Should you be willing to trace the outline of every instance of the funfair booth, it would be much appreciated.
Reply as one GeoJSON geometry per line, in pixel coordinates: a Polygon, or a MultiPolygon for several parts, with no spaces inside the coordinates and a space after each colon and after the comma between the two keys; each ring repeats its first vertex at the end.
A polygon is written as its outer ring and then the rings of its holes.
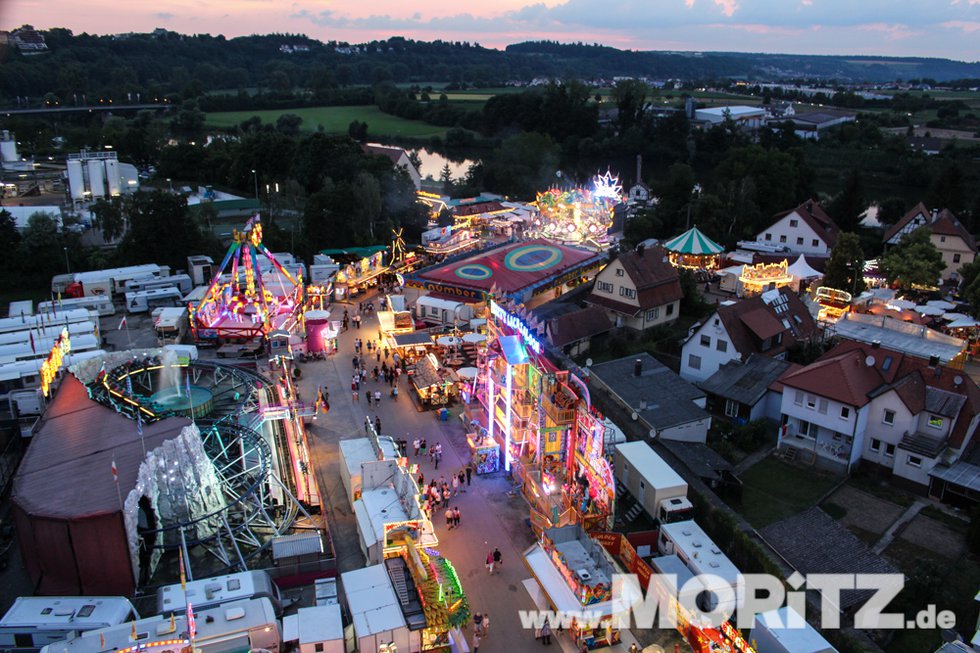
{"type": "Polygon", "coordinates": [[[500,448],[500,464],[518,480],[530,508],[532,525],[537,533],[557,525],[581,524],[588,530],[611,528],[615,490],[611,463],[604,455],[604,427],[601,415],[592,409],[589,393],[584,383],[570,371],[559,369],[545,357],[539,334],[528,327],[513,307],[506,308],[492,301],[488,323],[487,349],[481,354],[473,390],[477,400],[466,406],[465,416],[476,432],[469,438],[472,456],[477,460],[491,438],[500,448]]]}
{"type": "Polygon", "coordinates": [[[233,232],[233,240],[204,297],[200,302],[189,307],[192,332],[197,340],[239,341],[267,338],[272,331],[286,331],[292,334],[302,333],[304,300],[302,277],[295,278],[284,268],[262,242],[262,231],[259,215],[246,222],[244,232],[233,232]],[[260,254],[272,267],[272,272],[264,274],[260,270],[266,263],[260,264],[260,254]]]}
{"type": "Polygon", "coordinates": [[[788,262],[785,258],[782,262],[768,263],[763,262],[753,265],[744,265],[739,278],[739,297],[754,296],[767,291],[777,289],[784,286],[791,286],[794,282],[794,278],[788,269],[788,262]]]}
{"type": "Polygon", "coordinates": [[[663,247],[669,252],[668,256],[672,265],[679,268],[710,271],[717,268],[720,255],[724,252],[724,248],[703,234],[697,227],[693,227],[684,233],[664,243],[663,247]]]}
{"type": "Polygon", "coordinates": [[[608,171],[604,174],[594,177],[589,187],[565,189],[553,188],[538,194],[535,203],[540,215],[533,220],[531,234],[561,243],[576,244],[598,249],[606,249],[609,245],[609,229],[613,223],[614,206],[623,202],[624,194],[619,179],[608,171]]]}
{"type": "Polygon", "coordinates": [[[613,599],[612,575],[622,572],[608,558],[601,544],[590,536],[579,524],[546,529],[541,535],[539,542],[524,552],[525,561],[547,598],[550,609],[563,613],[591,613],[591,622],[576,620],[568,630],[577,649],[582,646],[592,649],[611,647],[620,642],[620,633],[617,627],[621,617],[626,615],[629,606],[624,602],[613,599]]]}

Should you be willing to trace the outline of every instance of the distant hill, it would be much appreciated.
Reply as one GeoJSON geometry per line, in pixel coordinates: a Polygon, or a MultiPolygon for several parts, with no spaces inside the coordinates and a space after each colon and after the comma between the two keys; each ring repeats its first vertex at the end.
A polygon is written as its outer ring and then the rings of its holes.
{"type": "Polygon", "coordinates": [[[61,28],[40,32],[48,44],[45,54],[28,56],[9,46],[0,46],[0,102],[7,105],[17,98],[53,95],[52,101],[79,102],[84,97],[154,97],[178,92],[192,98],[205,90],[264,88],[291,97],[299,88],[317,92],[338,87],[379,83],[454,83],[486,87],[541,78],[611,79],[618,76],[640,76],[656,79],[706,80],[729,78],[763,81],[807,78],[878,82],[927,78],[937,81],[980,78],[980,62],[966,63],[946,59],[702,52],[627,51],[605,46],[541,41],[518,43],[499,51],[468,42],[418,41],[397,37],[367,43],[321,42],[302,35],[276,34],[231,38],[207,35],[184,35],[160,29],[152,33],[104,36],[79,34],[61,28]]]}

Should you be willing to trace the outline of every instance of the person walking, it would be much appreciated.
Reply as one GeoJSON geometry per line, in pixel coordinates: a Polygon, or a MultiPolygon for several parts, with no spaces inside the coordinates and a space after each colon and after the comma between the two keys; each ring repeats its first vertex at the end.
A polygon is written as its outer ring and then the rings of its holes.
{"type": "Polygon", "coordinates": [[[488,613],[483,615],[482,636],[485,637],[489,634],[490,622],[490,618],[488,613]]]}
{"type": "Polygon", "coordinates": [[[495,548],[492,553],[493,560],[494,564],[494,568],[497,573],[499,573],[499,570],[502,565],[502,556],[499,548],[495,548]]]}
{"type": "Polygon", "coordinates": [[[459,477],[455,473],[452,477],[452,496],[457,496],[459,492],[459,477]]]}
{"type": "Polygon", "coordinates": [[[457,476],[457,484],[460,492],[466,492],[465,487],[465,475],[463,470],[460,470],[457,476]]]}
{"type": "Polygon", "coordinates": [[[483,631],[483,622],[484,616],[480,613],[476,613],[473,617],[474,625],[474,629],[475,633],[482,635],[483,631]]]}
{"type": "Polygon", "coordinates": [[[435,469],[438,470],[439,464],[441,460],[442,455],[441,450],[441,445],[436,444],[437,448],[434,452],[434,461],[435,469]]]}
{"type": "Polygon", "coordinates": [[[635,642],[630,645],[630,646],[628,650],[628,653],[638,653],[638,647],[636,643],[635,642]]]}
{"type": "Polygon", "coordinates": [[[381,398],[381,394],[380,390],[375,390],[374,393],[374,399],[376,403],[376,404],[380,405],[381,398]]]}
{"type": "Polygon", "coordinates": [[[469,486],[471,485],[471,477],[473,472],[473,468],[472,463],[467,465],[466,470],[466,485],[469,486]]]}
{"type": "Polygon", "coordinates": [[[414,456],[416,459],[419,455],[421,442],[419,438],[415,438],[413,442],[413,446],[414,456]]]}
{"type": "Polygon", "coordinates": [[[451,497],[450,491],[447,484],[442,491],[443,503],[443,507],[448,507],[449,501],[451,497]]]}
{"type": "Polygon", "coordinates": [[[367,401],[369,408],[372,404],[372,395],[369,391],[367,394],[367,401]]]}
{"type": "Polygon", "coordinates": [[[549,621],[547,616],[540,630],[540,637],[542,644],[547,645],[551,645],[551,629],[549,621]]]}
{"type": "MultiPolygon", "coordinates": [[[[381,433],[381,421],[379,416],[376,416],[375,421],[375,430],[378,435],[382,434],[381,433]]],[[[378,392],[377,394],[376,392],[375,397],[376,403],[379,399],[378,392]]]]}
{"type": "Polygon", "coordinates": [[[473,653],[478,653],[479,646],[481,641],[480,637],[475,631],[472,637],[472,644],[471,648],[473,653]]]}
{"type": "Polygon", "coordinates": [[[423,458],[426,454],[427,446],[427,442],[425,438],[421,438],[420,450],[420,454],[423,458]]]}
{"type": "Polygon", "coordinates": [[[494,564],[493,551],[488,551],[486,562],[486,566],[489,575],[492,575],[494,571],[494,564]]]}
{"type": "Polygon", "coordinates": [[[452,521],[455,528],[458,528],[460,525],[461,514],[458,506],[452,509],[453,515],[452,521]]]}
{"type": "Polygon", "coordinates": [[[452,530],[454,525],[454,511],[450,508],[446,508],[445,514],[447,530],[452,530]]]}

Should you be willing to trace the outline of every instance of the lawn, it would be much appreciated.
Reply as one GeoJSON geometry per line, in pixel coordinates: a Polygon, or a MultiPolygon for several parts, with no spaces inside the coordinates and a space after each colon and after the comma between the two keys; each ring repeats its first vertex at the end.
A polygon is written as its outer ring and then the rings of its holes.
{"type": "Polygon", "coordinates": [[[350,122],[357,120],[368,123],[368,137],[374,139],[380,136],[396,136],[418,138],[427,138],[444,135],[447,128],[434,126],[421,121],[407,120],[381,112],[375,105],[343,106],[313,107],[277,110],[260,110],[207,113],[207,124],[212,127],[227,128],[236,126],[253,116],[259,116],[264,123],[274,124],[281,114],[295,114],[303,119],[301,130],[315,132],[321,124],[327,133],[347,133],[350,122]]]}
{"type": "Polygon", "coordinates": [[[759,528],[797,514],[812,506],[840,480],[836,476],[794,466],[770,456],[756,464],[741,476],[743,483],[743,492],[741,504],[734,507],[754,526],[759,528]]]}

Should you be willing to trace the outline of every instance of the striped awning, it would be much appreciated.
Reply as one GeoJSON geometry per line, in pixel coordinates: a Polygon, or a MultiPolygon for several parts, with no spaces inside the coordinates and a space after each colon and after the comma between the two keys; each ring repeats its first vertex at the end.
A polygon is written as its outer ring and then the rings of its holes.
{"type": "Polygon", "coordinates": [[[712,255],[722,253],[724,248],[716,243],[706,236],[695,227],[678,236],[664,243],[665,249],[679,254],[690,255],[712,255]]]}

